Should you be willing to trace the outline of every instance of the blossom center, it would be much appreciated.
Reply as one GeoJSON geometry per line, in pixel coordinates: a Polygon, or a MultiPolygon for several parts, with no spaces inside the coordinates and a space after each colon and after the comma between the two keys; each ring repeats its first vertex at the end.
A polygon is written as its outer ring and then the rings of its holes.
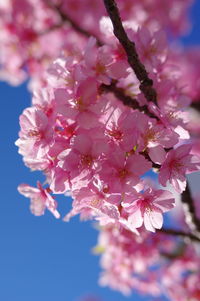
{"type": "Polygon", "coordinates": [[[97,62],[95,70],[97,75],[100,74],[106,73],[105,72],[105,66],[99,62],[97,62]]]}
{"type": "Polygon", "coordinates": [[[81,155],[81,165],[85,167],[90,168],[93,162],[93,159],[91,155],[81,155]]]}
{"type": "Polygon", "coordinates": [[[120,169],[122,170],[119,170],[118,175],[120,179],[122,179],[126,178],[129,174],[128,170],[124,169],[120,169]]]}
{"type": "Polygon", "coordinates": [[[177,172],[181,172],[181,170],[184,165],[182,162],[174,160],[172,160],[169,165],[171,169],[175,169],[177,172]]]}
{"type": "Polygon", "coordinates": [[[28,135],[28,136],[32,138],[41,139],[42,137],[42,133],[40,131],[36,130],[29,130],[28,135]]]}
{"type": "Polygon", "coordinates": [[[76,108],[80,111],[84,111],[86,106],[85,105],[81,96],[75,99],[75,104],[76,108]]]}
{"type": "Polygon", "coordinates": [[[153,129],[149,129],[149,131],[148,129],[144,137],[145,145],[148,145],[148,142],[151,141],[155,141],[156,140],[156,136],[155,138],[156,134],[155,131],[153,129]]]}
{"type": "Polygon", "coordinates": [[[144,213],[148,213],[147,214],[151,213],[152,209],[151,202],[149,199],[143,199],[139,201],[139,203],[141,210],[141,211],[144,216],[144,213]]]}
{"type": "Polygon", "coordinates": [[[101,200],[97,199],[93,199],[90,204],[91,206],[96,208],[100,207],[101,203],[101,200]]]}
{"type": "Polygon", "coordinates": [[[114,130],[116,129],[112,130],[109,130],[107,131],[108,135],[112,137],[117,140],[121,140],[123,136],[122,132],[119,130],[114,130]]]}

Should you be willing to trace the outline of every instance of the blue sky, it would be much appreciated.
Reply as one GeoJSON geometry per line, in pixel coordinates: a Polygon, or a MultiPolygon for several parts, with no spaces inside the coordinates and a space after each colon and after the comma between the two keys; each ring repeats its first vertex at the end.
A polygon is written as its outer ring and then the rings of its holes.
{"type": "MultiPolygon", "coordinates": [[[[109,289],[99,287],[97,282],[100,270],[99,265],[99,258],[91,254],[91,249],[96,243],[97,235],[97,231],[88,223],[79,222],[78,218],[74,218],[70,223],[65,223],[60,220],[55,219],[48,211],[44,217],[34,217],[29,211],[29,200],[18,194],[17,187],[20,183],[24,182],[34,185],[38,179],[44,180],[40,173],[32,173],[23,165],[21,156],[17,154],[17,149],[14,144],[19,130],[18,120],[19,116],[24,108],[30,105],[30,96],[26,89],[25,84],[17,88],[13,88],[4,83],[0,83],[1,99],[0,138],[1,144],[0,148],[1,174],[0,188],[1,194],[0,210],[1,214],[0,221],[0,301],[78,301],[80,296],[91,294],[99,296],[103,301],[150,300],[150,298],[142,298],[134,294],[129,298],[124,297],[119,293],[114,292],[109,289]]],[[[196,5],[192,13],[192,18],[195,25],[191,36],[183,39],[184,43],[191,44],[200,42],[199,32],[200,28],[199,14],[200,10],[200,1],[196,1],[196,5]]],[[[70,200],[63,197],[59,197],[59,205],[64,213],[70,208],[70,200]]]]}

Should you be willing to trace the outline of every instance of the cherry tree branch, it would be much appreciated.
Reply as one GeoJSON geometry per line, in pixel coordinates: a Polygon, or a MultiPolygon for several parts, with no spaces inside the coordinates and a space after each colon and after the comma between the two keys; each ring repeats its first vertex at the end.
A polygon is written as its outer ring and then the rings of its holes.
{"type": "Polygon", "coordinates": [[[199,101],[192,102],[190,106],[199,112],[200,112],[200,101],[198,100],[199,101]]]}
{"type": "Polygon", "coordinates": [[[130,108],[139,110],[139,111],[144,113],[150,117],[158,120],[158,117],[151,113],[148,109],[147,105],[140,106],[138,102],[135,98],[133,98],[130,96],[126,95],[124,89],[116,86],[116,82],[117,81],[113,80],[110,85],[108,85],[102,84],[100,87],[100,91],[111,92],[120,100],[121,100],[124,105],[130,107],[130,108]]]}
{"type": "Polygon", "coordinates": [[[198,242],[200,242],[200,237],[197,236],[191,233],[187,233],[182,231],[168,228],[164,228],[157,230],[157,231],[168,235],[179,236],[186,238],[188,238],[193,241],[198,242]]]}
{"type": "MultiPolygon", "coordinates": [[[[149,77],[144,65],[141,62],[137,53],[135,43],[129,40],[122,23],[117,5],[115,0],[103,0],[108,14],[109,15],[113,25],[115,35],[123,47],[127,55],[128,61],[140,82],[140,89],[148,101],[152,101],[157,105],[157,95],[155,90],[153,87],[153,81],[149,77]]],[[[172,229],[170,234],[186,236],[192,239],[196,239],[200,241],[200,222],[196,215],[195,210],[194,204],[188,186],[182,197],[182,201],[184,205],[186,220],[192,232],[191,234],[187,234],[182,232],[178,232],[172,229]]],[[[115,91],[115,93],[119,91],[115,91]]]]}
{"type": "MultiPolygon", "coordinates": [[[[154,115],[149,111],[147,105],[141,106],[140,107],[136,99],[134,99],[126,94],[124,90],[125,89],[119,88],[116,86],[116,81],[114,80],[113,79],[110,85],[101,85],[100,90],[107,92],[112,92],[118,99],[122,101],[125,106],[129,106],[133,109],[138,109],[139,111],[144,113],[150,117],[158,120],[158,117],[154,115]]],[[[85,36],[86,37],[90,37],[92,34],[85,30],[81,27],[65,13],[64,13],[59,5],[53,5],[49,3],[49,6],[55,9],[63,22],[68,22],[72,26],[75,31],[85,36]]],[[[96,37],[98,47],[103,45],[101,41],[96,37]]],[[[58,28],[62,24],[58,24],[54,29],[58,28]]]]}
{"type": "Polygon", "coordinates": [[[188,183],[186,189],[184,192],[183,191],[182,198],[183,208],[184,210],[186,222],[192,233],[200,239],[200,218],[199,220],[196,214],[196,210],[192,196],[190,190],[188,183]]]}
{"type": "MultiPolygon", "coordinates": [[[[144,65],[141,62],[137,53],[135,43],[132,41],[130,41],[123,27],[122,23],[116,3],[114,0],[104,0],[104,3],[113,25],[115,35],[123,47],[127,55],[128,61],[140,82],[140,89],[143,93],[147,100],[147,101],[151,101],[157,104],[157,94],[153,86],[153,81],[149,77],[144,65]]],[[[182,201],[184,205],[186,220],[192,232],[193,233],[187,233],[171,229],[164,229],[160,230],[162,233],[190,238],[192,240],[196,241],[200,241],[200,222],[196,215],[195,210],[194,204],[190,194],[189,188],[188,186],[185,192],[184,192],[182,197],[182,201]]],[[[116,86],[116,81],[113,80],[110,85],[103,84],[100,88],[104,92],[111,92],[125,105],[144,113],[150,117],[159,119],[149,111],[147,105],[139,106],[137,100],[127,95],[123,89],[116,86]]],[[[71,18],[63,11],[59,5],[54,5],[50,4],[51,7],[56,10],[60,17],[63,23],[56,25],[57,27],[61,26],[65,22],[69,23],[73,28],[76,32],[87,37],[94,35],[81,27],[71,18]]],[[[192,107],[200,111],[200,105],[193,102],[192,107]]],[[[98,47],[104,44],[96,37],[98,47]]],[[[153,167],[159,169],[160,166],[154,163],[153,167]]]]}
{"type": "MultiPolygon", "coordinates": [[[[136,99],[134,99],[126,94],[124,90],[125,89],[119,88],[116,86],[116,81],[112,79],[112,83],[109,85],[101,85],[101,90],[107,92],[112,92],[118,99],[122,101],[125,106],[129,106],[133,109],[138,109],[139,111],[144,113],[150,117],[158,120],[158,117],[154,115],[149,111],[147,105],[141,106],[140,107],[136,99]]],[[[68,22],[72,26],[75,31],[89,38],[92,34],[85,30],[81,27],[75,22],[65,13],[64,13],[59,5],[55,6],[51,5],[51,7],[55,9],[63,22],[68,22]]],[[[95,36],[96,41],[98,46],[102,46],[104,44],[95,36]]]]}
{"type": "MultiPolygon", "coordinates": [[[[62,9],[60,5],[54,5],[50,3],[49,2],[49,6],[53,9],[55,9],[58,14],[63,22],[63,23],[66,22],[70,24],[76,32],[88,38],[92,36],[94,36],[94,34],[89,32],[80,26],[68,15],[64,12],[63,13],[62,9]]],[[[97,43],[98,46],[102,46],[104,44],[95,36],[97,43]]]]}
{"type": "Polygon", "coordinates": [[[157,104],[157,94],[154,88],[153,87],[153,80],[149,78],[149,77],[144,65],[141,62],[138,55],[136,49],[134,41],[130,41],[124,29],[117,6],[116,2],[113,0],[104,0],[104,2],[108,15],[109,15],[113,25],[115,35],[123,47],[127,55],[128,61],[130,65],[135,73],[137,77],[140,82],[140,90],[141,90],[148,101],[151,101],[157,104]]]}

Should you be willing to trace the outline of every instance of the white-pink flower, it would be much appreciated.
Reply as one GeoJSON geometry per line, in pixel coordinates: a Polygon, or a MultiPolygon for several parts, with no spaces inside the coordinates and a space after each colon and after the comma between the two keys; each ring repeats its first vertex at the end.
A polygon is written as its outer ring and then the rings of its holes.
{"type": "Polygon", "coordinates": [[[33,214],[37,216],[39,216],[43,215],[46,209],[47,209],[57,218],[61,217],[60,216],[59,212],[55,209],[57,208],[57,203],[50,194],[48,188],[44,189],[39,181],[38,183],[37,181],[37,188],[31,186],[27,184],[22,184],[18,186],[18,191],[23,195],[28,198],[30,198],[30,209],[33,214]]]}
{"type": "Polygon", "coordinates": [[[195,156],[190,154],[190,153],[192,146],[190,145],[182,145],[177,148],[170,151],[169,152],[166,159],[162,165],[160,170],[159,177],[159,182],[165,187],[168,180],[173,186],[176,190],[177,192],[181,193],[185,190],[186,186],[186,174],[196,171],[200,169],[200,160],[199,158],[195,156]]]}
{"type": "Polygon", "coordinates": [[[151,232],[155,232],[155,229],[161,229],[163,222],[163,218],[162,213],[166,212],[174,207],[174,200],[173,196],[169,191],[165,190],[154,190],[150,188],[142,194],[135,194],[135,199],[130,201],[129,198],[131,197],[126,197],[122,204],[123,208],[128,214],[128,224],[130,224],[130,227],[136,228],[140,228],[144,224],[145,228],[151,232]]]}
{"type": "Polygon", "coordinates": [[[49,146],[52,139],[52,135],[53,135],[51,122],[49,121],[47,117],[42,110],[40,110],[35,107],[30,107],[25,109],[20,117],[20,123],[21,129],[19,133],[19,138],[15,143],[19,148],[19,153],[25,156],[28,156],[35,159],[38,158],[40,159],[44,157],[49,149],[49,146]]]}

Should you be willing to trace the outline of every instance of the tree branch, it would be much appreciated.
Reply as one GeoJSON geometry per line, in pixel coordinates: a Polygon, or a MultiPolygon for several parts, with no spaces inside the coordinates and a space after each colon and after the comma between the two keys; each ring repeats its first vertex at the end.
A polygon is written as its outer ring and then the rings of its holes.
{"type": "Polygon", "coordinates": [[[179,236],[183,237],[188,238],[193,241],[200,242],[200,238],[195,235],[191,233],[187,233],[179,230],[177,230],[166,228],[161,228],[163,229],[158,229],[157,231],[168,235],[179,236]]]}
{"type": "MultiPolygon", "coordinates": [[[[108,92],[112,92],[118,99],[122,101],[124,105],[133,108],[131,109],[136,109],[144,113],[150,117],[158,120],[158,117],[151,113],[146,105],[140,107],[137,101],[137,100],[129,96],[124,93],[123,89],[116,87],[116,81],[113,80],[111,84],[112,85],[101,85],[101,89],[104,91],[108,92]]],[[[85,30],[77,24],[65,13],[64,13],[59,5],[53,5],[49,3],[50,7],[56,10],[60,17],[63,22],[69,22],[75,31],[87,37],[89,37],[92,35],[87,31],[85,30]]],[[[142,76],[141,81],[143,81],[140,86],[140,90],[142,85],[146,87],[148,90],[148,88],[145,83],[146,83],[146,77],[145,77],[144,81],[142,76]]],[[[96,37],[98,47],[103,45],[101,41],[96,37]]],[[[57,24],[54,29],[58,28],[62,24],[57,24]]],[[[148,77],[146,72],[147,80],[148,81],[149,81],[148,77]]],[[[142,65],[144,69],[144,73],[146,71],[143,65],[142,65]]],[[[149,98],[149,100],[151,100],[152,101],[153,100],[149,98]]]]}
{"type": "Polygon", "coordinates": [[[199,112],[200,112],[200,101],[198,100],[199,101],[192,102],[190,106],[199,112]]]}
{"type": "Polygon", "coordinates": [[[97,44],[98,46],[102,46],[103,44],[98,38],[91,33],[84,29],[78,24],[68,15],[64,12],[62,11],[61,6],[62,5],[52,5],[50,2],[49,5],[51,8],[56,10],[60,17],[63,22],[68,22],[73,28],[76,32],[88,38],[92,36],[94,36],[96,38],[97,44]]]}
{"type": "Polygon", "coordinates": [[[100,92],[111,92],[126,106],[130,107],[130,108],[139,110],[139,111],[144,113],[150,117],[158,120],[158,117],[151,113],[148,109],[147,105],[140,106],[138,103],[138,101],[130,96],[126,95],[124,89],[120,88],[116,86],[116,82],[117,81],[113,80],[110,85],[108,85],[102,84],[100,87],[100,92]]]}
{"type": "Polygon", "coordinates": [[[184,210],[186,222],[189,228],[191,229],[192,233],[200,239],[200,221],[197,216],[196,214],[196,210],[192,196],[190,190],[188,183],[186,189],[184,192],[183,191],[182,198],[183,208],[184,210]]]}
{"type": "MultiPolygon", "coordinates": [[[[115,0],[104,0],[104,3],[113,25],[115,35],[123,47],[127,55],[129,63],[135,73],[137,77],[140,82],[140,89],[143,93],[148,101],[152,101],[157,105],[157,95],[155,90],[153,87],[153,82],[148,76],[148,74],[144,66],[141,62],[137,53],[134,41],[130,41],[123,27],[122,23],[117,6],[115,0]]],[[[161,232],[174,235],[184,236],[196,241],[200,241],[200,220],[197,218],[193,201],[188,186],[182,196],[182,201],[184,204],[185,213],[186,217],[186,221],[188,225],[192,231],[192,233],[187,233],[170,229],[166,229],[161,232]]],[[[115,88],[111,87],[111,89],[117,97],[123,101],[123,103],[132,107],[135,109],[136,107],[136,103],[134,99],[134,105],[132,99],[122,97],[121,92],[115,88]]],[[[141,110],[148,114],[147,107],[141,108],[140,106],[139,110],[141,110]]],[[[199,109],[199,105],[195,107],[199,109]]]]}
{"type": "MultiPolygon", "coordinates": [[[[113,25],[115,35],[123,47],[127,55],[128,61],[130,65],[135,73],[140,83],[140,89],[148,101],[151,101],[157,104],[157,95],[156,91],[153,86],[153,80],[149,78],[148,74],[137,53],[135,43],[132,41],[130,41],[123,27],[119,12],[116,4],[115,0],[103,0],[108,14],[109,15],[113,25]]],[[[166,234],[176,236],[180,236],[191,239],[193,241],[200,242],[200,220],[197,218],[193,201],[190,192],[188,185],[186,189],[182,196],[182,201],[184,205],[186,221],[192,232],[193,233],[187,233],[177,230],[164,228],[156,231],[166,234]]],[[[144,113],[150,117],[158,119],[158,117],[154,115],[149,111],[147,105],[139,106],[137,100],[125,94],[125,91],[121,88],[116,87],[116,81],[113,80],[110,85],[101,84],[100,90],[107,92],[111,92],[125,105],[144,113]]],[[[92,35],[94,35],[81,27],[63,11],[59,5],[53,5],[49,3],[50,7],[56,10],[60,17],[63,22],[68,22],[73,28],[76,32],[88,38],[92,35]]],[[[200,103],[192,103],[192,107],[200,111],[200,103]]],[[[98,47],[104,44],[96,37],[98,47]]],[[[60,26],[62,26],[62,23],[55,26],[55,29],[60,26]]],[[[160,168],[160,165],[154,164],[156,168],[160,168]]]]}
{"type": "Polygon", "coordinates": [[[141,62],[138,55],[136,49],[134,41],[130,41],[123,27],[122,23],[116,3],[114,0],[104,0],[104,2],[108,15],[109,15],[113,25],[115,35],[123,47],[127,55],[128,61],[130,65],[135,73],[137,77],[140,82],[140,89],[143,93],[148,101],[151,101],[157,104],[157,94],[154,88],[153,87],[153,80],[148,77],[148,74],[144,66],[141,62]]]}

